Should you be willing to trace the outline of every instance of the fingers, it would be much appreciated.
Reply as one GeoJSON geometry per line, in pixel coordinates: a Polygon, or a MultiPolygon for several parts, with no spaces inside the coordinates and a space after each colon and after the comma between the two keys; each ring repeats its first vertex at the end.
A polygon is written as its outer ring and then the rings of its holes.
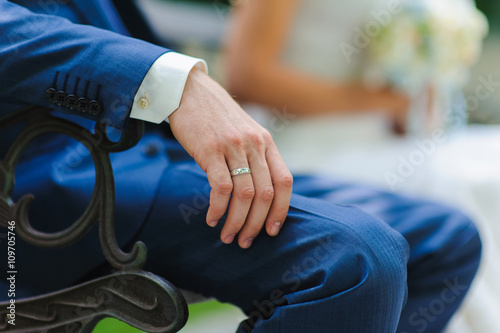
{"type": "Polygon", "coordinates": [[[266,153],[266,158],[268,163],[274,189],[275,193],[274,197],[266,222],[266,231],[271,236],[276,236],[282,227],[288,213],[293,185],[293,178],[285,163],[274,144],[272,144],[268,149],[266,153]]]}
{"type": "Polygon", "coordinates": [[[220,218],[227,212],[227,217],[221,232],[221,241],[228,244],[233,242],[237,234],[240,247],[249,248],[265,224],[268,235],[274,236],[278,234],[287,216],[292,190],[293,179],[270,137],[265,144],[257,144],[250,147],[238,147],[220,154],[214,154],[211,158],[207,172],[208,179],[212,189],[210,197],[210,205],[207,215],[207,223],[211,226],[216,226],[220,218]],[[246,174],[230,177],[230,170],[249,167],[252,174],[246,174]]]}
{"type": "MultiPolygon", "coordinates": [[[[231,243],[244,225],[255,195],[255,190],[251,174],[245,174],[232,177],[233,186],[233,190],[228,209],[227,218],[221,233],[221,240],[227,244],[231,243]]],[[[228,165],[231,171],[238,168],[247,168],[249,167],[246,155],[242,151],[231,156],[228,165]]],[[[229,171],[226,166],[227,173],[229,174],[229,171]]]]}
{"type": "Polygon", "coordinates": [[[250,210],[242,230],[239,235],[239,245],[243,248],[249,248],[254,240],[263,228],[272,203],[274,198],[274,189],[271,178],[269,168],[267,164],[264,151],[249,156],[249,162],[252,173],[252,177],[255,189],[255,193],[250,210]]]}
{"type": "Polygon", "coordinates": [[[226,160],[222,154],[214,154],[206,170],[209,183],[212,189],[210,195],[210,203],[206,218],[207,224],[212,227],[216,226],[219,220],[226,212],[233,188],[233,183],[227,168],[226,160]]]}
{"type": "MultiPolygon", "coordinates": [[[[227,213],[227,218],[221,233],[222,242],[229,243],[235,238],[237,233],[241,233],[240,245],[245,246],[244,241],[255,236],[258,230],[263,227],[267,217],[282,223],[286,217],[291,189],[291,177],[286,167],[279,156],[269,133],[244,112],[222,87],[201,71],[192,71],[189,76],[179,109],[169,117],[172,131],[179,142],[206,173],[212,190],[210,196],[210,205],[207,212],[207,224],[214,226],[227,213]],[[229,169],[241,168],[248,167],[253,169],[251,174],[242,175],[231,177],[229,169]],[[271,145],[271,153],[266,153],[271,145]]],[[[277,233],[269,231],[270,235],[277,233]]]]}

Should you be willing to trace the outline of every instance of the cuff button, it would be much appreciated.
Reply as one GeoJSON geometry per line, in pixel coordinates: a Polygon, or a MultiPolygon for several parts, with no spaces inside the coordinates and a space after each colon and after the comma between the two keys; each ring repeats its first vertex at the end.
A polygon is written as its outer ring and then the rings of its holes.
{"type": "Polygon", "coordinates": [[[88,112],[88,108],[89,100],[86,98],[82,98],[84,97],[80,98],[79,98],[77,102],[77,110],[80,112],[84,113],[88,112]]]}
{"type": "Polygon", "coordinates": [[[46,97],[49,102],[54,103],[56,93],[57,93],[56,89],[52,88],[50,88],[46,90],[46,97]]]}
{"type": "Polygon", "coordinates": [[[99,101],[93,100],[89,102],[88,107],[89,113],[94,116],[98,116],[102,114],[103,107],[101,103],[99,101]]]}
{"type": "Polygon", "coordinates": [[[66,98],[67,94],[63,91],[58,91],[55,95],[54,103],[60,106],[64,106],[66,102],[66,98]]]}
{"type": "Polygon", "coordinates": [[[145,109],[149,108],[150,104],[149,100],[145,97],[142,97],[138,102],[139,107],[143,109],[145,109]]]}
{"type": "Polygon", "coordinates": [[[73,110],[77,108],[77,103],[78,99],[75,95],[71,94],[69,95],[68,95],[66,99],[66,103],[65,106],[69,109],[73,110]]]}

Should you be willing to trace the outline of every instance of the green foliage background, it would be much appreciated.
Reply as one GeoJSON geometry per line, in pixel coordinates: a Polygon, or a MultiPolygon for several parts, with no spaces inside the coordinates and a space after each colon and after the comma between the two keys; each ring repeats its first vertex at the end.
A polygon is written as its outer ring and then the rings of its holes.
{"type": "MultiPolygon", "coordinates": [[[[189,305],[189,322],[193,321],[202,320],[207,320],[210,316],[210,314],[216,313],[220,311],[224,311],[233,306],[221,303],[215,301],[208,301],[206,302],[189,305]]],[[[108,318],[101,321],[96,327],[92,333],[145,333],[126,324],[115,319],[108,318]]]]}
{"type": "Polygon", "coordinates": [[[481,11],[485,13],[488,18],[491,28],[494,29],[499,30],[500,28],[500,1],[496,0],[476,0],[477,6],[481,11]]]}

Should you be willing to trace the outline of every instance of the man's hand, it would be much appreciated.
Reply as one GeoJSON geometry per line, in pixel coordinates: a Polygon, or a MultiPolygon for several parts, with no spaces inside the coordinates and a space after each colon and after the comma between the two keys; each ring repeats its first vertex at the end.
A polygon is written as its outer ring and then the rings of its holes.
{"type": "Polygon", "coordinates": [[[292,191],[293,178],[281,157],[269,133],[252,119],[228,94],[224,89],[200,70],[194,69],[188,78],[179,109],[169,117],[172,131],[179,142],[206,173],[211,187],[210,204],[206,219],[207,223],[213,228],[228,209],[227,219],[221,233],[221,240],[228,245],[239,232],[238,243],[243,248],[249,248],[265,224],[268,235],[276,236],[281,228],[287,215],[292,191]],[[239,168],[250,168],[252,173],[231,177],[230,171],[239,168]]]}

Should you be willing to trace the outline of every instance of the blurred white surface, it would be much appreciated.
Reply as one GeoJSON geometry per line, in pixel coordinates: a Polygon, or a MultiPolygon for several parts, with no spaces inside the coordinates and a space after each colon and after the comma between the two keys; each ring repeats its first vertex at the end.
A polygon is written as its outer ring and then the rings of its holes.
{"type": "Polygon", "coordinates": [[[343,141],[338,141],[337,134],[331,131],[337,128],[322,120],[294,123],[275,134],[279,149],[293,173],[319,173],[332,176],[339,179],[374,185],[384,189],[409,193],[442,202],[459,208],[469,214],[477,224],[480,230],[484,245],[482,265],[471,291],[462,308],[450,325],[448,333],[500,333],[500,284],[500,268],[497,261],[500,256],[500,126],[471,126],[465,131],[444,135],[438,143],[427,138],[406,138],[386,140],[376,136],[369,138],[372,134],[361,127],[355,127],[359,142],[345,141],[353,137],[353,133],[343,141]],[[388,172],[401,177],[401,181],[394,184],[387,181],[388,172]],[[420,164],[419,156],[425,156],[420,164]]]}
{"type": "Polygon", "coordinates": [[[161,40],[173,42],[180,45],[184,45],[194,43],[208,47],[218,46],[225,30],[225,18],[229,8],[216,0],[205,4],[176,1],[144,0],[136,0],[136,2],[150,22],[152,28],[156,34],[161,40]]]}

